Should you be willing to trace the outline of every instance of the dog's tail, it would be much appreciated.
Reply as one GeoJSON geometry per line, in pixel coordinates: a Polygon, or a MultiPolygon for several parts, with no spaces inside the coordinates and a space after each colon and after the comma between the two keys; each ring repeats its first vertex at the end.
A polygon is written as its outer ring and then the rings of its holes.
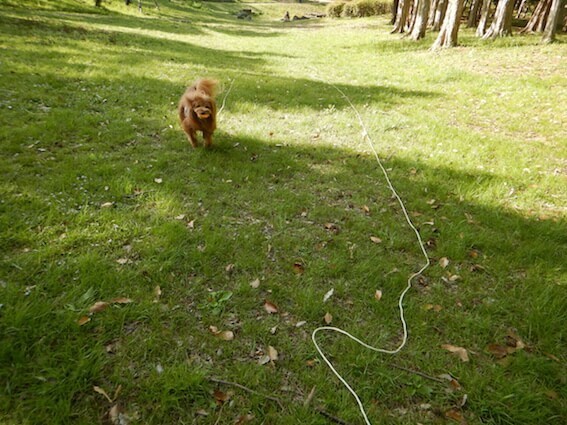
{"type": "Polygon", "coordinates": [[[203,78],[196,81],[194,85],[195,86],[197,91],[201,91],[207,94],[208,96],[213,97],[216,95],[218,85],[218,81],[211,79],[207,78],[203,78]]]}

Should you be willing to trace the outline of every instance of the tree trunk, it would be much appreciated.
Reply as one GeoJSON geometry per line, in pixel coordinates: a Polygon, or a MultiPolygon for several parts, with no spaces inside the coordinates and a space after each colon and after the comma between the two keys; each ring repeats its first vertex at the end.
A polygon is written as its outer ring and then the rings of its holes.
{"type": "Polygon", "coordinates": [[[499,0],[492,24],[486,33],[484,34],[483,39],[495,39],[499,37],[509,36],[513,34],[511,28],[513,14],[514,0],[499,0]]]}
{"type": "Polygon", "coordinates": [[[527,0],[521,0],[520,4],[517,10],[516,19],[520,19],[522,13],[526,5],[527,0]]]}
{"type": "Polygon", "coordinates": [[[397,14],[396,21],[394,28],[390,33],[404,33],[407,23],[409,16],[409,12],[412,0],[400,0],[397,14]]]}
{"type": "Polygon", "coordinates": [[[428,26],[433,26],[435,18],[435,14],[437,9],[438,1],[440,0],[431,0],[430,12],[429,13],[428,26]]]}
{"type": "Polygon", "coordinates": [[[449,47],[454,47],[458,45],[458,32],[463,8],[464,0],[449,0],[449,2],[445,18],[439,34],[435,42],[432,47],[432,50],[449,47]]]}
{"type": "Polygon", "coordinates": [[[492,3],[491,0],[483,0],[481,10],[481,15],[478,26],[477,25],[476,36],[483,37],[486,32],[488,24],[488,20],[490,13],[490,8],[492,3]]]}
{"type": "Polygon", "coordinates": [[[95,5],[96,7],[100,7],[102,3],[102,0],[95,0],[95,5]]]}
{"type": "Polygon", "coordinates": [[[394,25],[396,22],[397,14],[398,12],[399,0],[394,0],[392,6],[392,18],[390,22],[391,25],[394,25]]]}
{"type": "Polygon", "coordinates": [[[467,22],[467,28],[473,28],[477,25],[478,19],[479,10],[482,3],[482,0],[473,0],[470,10],[467,22]]]}
{"type": "Polygon", "coordinates": [[[555,36],[561,13],[563,2],[562,0],[553,0],[547,21],[544,31],[542,39],[542,43],[550,43],[555,40],[555,36]]]}
{"type": "Polygon", "coordinates": [[[434,20],[433,27],[432,29],[435,31],[439,31],[444,21],[448,7],[448,0],[439,0],[438,3],[437,8],[435,12],[435,16],[434,20]]]}
{"type": "Polygon", "coordinates": [[[430,4],[430,0],[418,0],[418,2],[415,14],[416,14],[416,18],[413,30],[410,36],[411,39],[415,40],[419,40],[425,36],[427,24],[429,13],[430,4]]]}
{"type": "Polygon", "coordinates": [[[521,33],[543,32],[545,28],[545,24],[547,20],[552,3],[552,0],[540,0],[536,7],[532,16],[525,27],[522,29],[521,33]]]}

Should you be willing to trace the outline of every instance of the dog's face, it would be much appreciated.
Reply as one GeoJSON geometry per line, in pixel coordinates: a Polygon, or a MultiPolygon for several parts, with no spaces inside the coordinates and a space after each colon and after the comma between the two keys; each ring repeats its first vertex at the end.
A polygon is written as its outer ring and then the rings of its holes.
{"type": "Polygon", "coordinates": [[[192,109],[195,113],[199,119],[203,120],[207,119],[213,115],[213,110],[214,110],[212,102],[209,99],[197,98],[192,102],[192,109]]]}

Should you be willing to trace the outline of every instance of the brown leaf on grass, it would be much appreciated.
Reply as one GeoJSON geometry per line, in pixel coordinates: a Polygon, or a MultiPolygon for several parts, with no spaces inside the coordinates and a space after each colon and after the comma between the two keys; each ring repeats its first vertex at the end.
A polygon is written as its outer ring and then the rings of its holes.
{"type": "Polygon", "coordinates": [[[120,408],[118,404],[114,404],[111,408],[108,413],[109,418],[110,420],[113,425],[121,425],[120,416],[120,408]]]}
{"type": "Polygon", "coordinates": [[[381,290],[376,290],[374,296],[377,301],[380,301],[382,297],[382,295],[383,295],[381,290]]]}
{"type": "Polygon", "coordinates": [[[258,279],[253,280],[255,281],[250,282],[250,286],[255,289],[259,287],[260,285],[260,280],[258,279]]]}
{"type": "Polygon", "coordinates": [[[159,300],[162,294],[161,288],[159,285],[155,287],[153,293],[154,294],[154,298],[153,302],[155,303],[159,302],[159,300]]]}
{"type": "Polygon", "coordinates": [[[299,275],[303,274],[305,270],[304,265],[298,262],[297,262],[293,264],[293,269],[295,273],[299,275]]]}
{"type": "Polygon", "coordinates": [[[225,271],[229,274],[233,273],[235,268],[235,265],[233,264],[229,264],[225,267],[225,271]]]}
{"type": "Polygon", "coordinates": [[[242,415],[238,418],[237,419],[234,424],[237,425],[242,425],[252,421],[255,417],[254,415],[249,413],[250,414],[242,415]]]}
{"type": "Polygon", "coordinates": [[[382,239],[379,238],[374,236],[371,236],[370,239],[373,243],[378,244],[382,243],[382,239]]]}
{"type": "Polygon", "coordinates": [[[96,313],[100,312],[104,310],[108,307],[109,304],[106,302],[102,301],[98,301],[89,308],[89,313],[93,314],[96,313]]]}
{"type": "Polygon", "coordinates": [[[271,302],[266,300],[264,303],[264,308],[268,314],[274,314],[278,313],[278,307],[274,304],[271,302]]]}
{"type": "Polygon", "coordinates": [[[332,232],[330,233],[338,234],[340,231],[339,227],[334,223],[327,223],[323,226],[326,230],[332,232]]]}
{"type": "Polygon", "coordinates": [[[506,345],[510,347],[512,347],[518,350],[525,349],[526,345],[515,332],[511,329],[510,329],[506,337],[506,345]]]}
{"type": "Polygon", "coordinates": [[[442,257],[439,261],[439,265],[443,268],[445,268],[449,265],[449,261],[446,257],[442,257]]]}
{"type": "Polygon", "coordinates": [[[431,310],[436,311],[434,312],[439,312],[442,310],[442,306],[440,305],[426,304],[424,307],[424,309],[428,311],[431,310]]]}
{"type": "Polygon", "coordinates": [[[327,312],[324,317],[324,321],[327,325],[331,324],[333,317],[329,312],[327,312]]]}
{"type": "Polygon", "coordinates": [[[122,297],[117,297],[119,298],[115,298],[110,301],[110,304],[128,304],[133,302],[130,298],[122,297]]]}
{"type": "Polygon", "coordinates": [[[278,352],[273,346],[269,346],[268,349],[268,355],[271,361],[277,361],[279,357],[279,353],[278,352]]]}
{"type": "Polygon", "coordinates": [[[509,354],[510,354],[509,347],[504,346],[499,344],[492,344],[488,345],[487,350],[498,359],[501,359],[505,357],[509,354]]]}
{"type": "Polygon", "coordinates": [[[230,394],[226,393],[223,392],[219,390],[215,390],[213,393],[213,398],[214,396],[215,400],[219,406],[228,401],[229,399],[230,401],[230,394]]]}
{"type": "Polygon", "coordinates": [[[450,389],[454,391],[461,389],[461,386],[459,382],[449,374],[442,374],[438,377],[448,381],[450,389]]]}
{"type": "Polygon", "coordinates": [[[91,319],[90,317],[86,316],[81,316],[83,317],[79,318],[77,322],[79,326],[82,326],[89,322],[91,319]]]}
{"type": "Polygon", "coordinates": [[[121,259],[117,259],[116,262],[121,265],[125,265],[126,264],[131,263],[131,260],[130,260],[126,258],[119,258],[121,259]]]}
{"type": "Polygon", "coordinates": [[[467,422],[462,413],[462,412],[455,408],[451,408],[445,412],[445,417],[453,420],[460,423],[461,425],[465,425],[468,423],[467,422]]]}
{"type": "Polygon", "coordinates": [[[234,333],[229,330],[221,331],[220,332],[216,326],[211,325],[210,327],[209,325],[209,331],[214,335],[220,339],[226,341],[230,341],[234,339],[234,333]]]}
{"type": "Polygon", "coordinates": [[[113,401],[108,395],[105,390],[100,387],[94,385],[93,390],[99,394],[103,395],[111,404],[113,401]]]}
{"type": "Polygon", "coordinates": [[[444,344],[440,347],[451,352],[458,356],[463,362],[468,362],[469,360],[468,352],[465,348],[452,345],[448,344],[444,344]]]}
{"type": "Polygon", "coordinates": [[[370,209],[367,205],[363,205],[362,209],[364,213],[368,215],[369,213],[370,215],[370,209]]]}

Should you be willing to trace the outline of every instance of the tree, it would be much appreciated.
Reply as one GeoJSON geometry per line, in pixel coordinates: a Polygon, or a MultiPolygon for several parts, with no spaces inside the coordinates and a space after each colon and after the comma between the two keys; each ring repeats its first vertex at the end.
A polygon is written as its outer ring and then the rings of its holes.
{"type": "Polygon", "coordinates": [[[412,0],[399,0],[399,3],[396,17],[396,21],[394,25],[394,29],[390,33],[404,33],[406,28],[409,17],[409,12],[412,0]]]}
{"type": "Polygon", "coordinates": [[[561,13],[563,2],[563,0],[553,0],[543,35],[542,40],[543,43],[550,43],[555,40],[555,36],[561,13]]]}
{"type": "Polygon", "coordinates": [[[418,40],[424,37],[425,35],[429,14],[430,0],[417,0],[417,5],[415,13],[415,20],[411,34],[410,38],[414,40],[418,40]]]}
{"type": "Polygon", "coordinates": [[[512,23],[514,0],[499,0],[493,21],[490,27],[484,35],[482,39],[494,39],[498,37],[508,36],[512,34],[512,23]]]}
{"type": "Polygon", "coordinates": [[[552,3],[552,0],[540,0],[535,9],[530,19],[524,28],[522,29],[521,33],[543,32],[548,18],[552,3]]]}
{"type": "Polygon", "coordinates": [[[489,0],[483,0],[480,19],[478,24],[476,32],[476,36],[481,37],[485,35],[488,24],[488,20],[490,12],[490,7],[493,1],[489,0]]]}
{"type": "Polygon", "coordinates": [[[464,0],[449,0],[446,15],[438,36],[432,47],[432,51],[440,48],[458,46],[458,32],[463,9],[464,0]]]}
{"type": "Polygon", "coordinates": [[[483,2],[483,0],[472,0],[472,4],[471,5],[467,22],[467,28],[473,28],[477,25],[479,12],[481,6],[483,2]]]}
{"type": "Polygon", "coordinates": [[[433,16],[432,29],[435,31],[439,31],[446,15],[447,10],[448,6],[448,0],[438,0],[433,16]]]}

